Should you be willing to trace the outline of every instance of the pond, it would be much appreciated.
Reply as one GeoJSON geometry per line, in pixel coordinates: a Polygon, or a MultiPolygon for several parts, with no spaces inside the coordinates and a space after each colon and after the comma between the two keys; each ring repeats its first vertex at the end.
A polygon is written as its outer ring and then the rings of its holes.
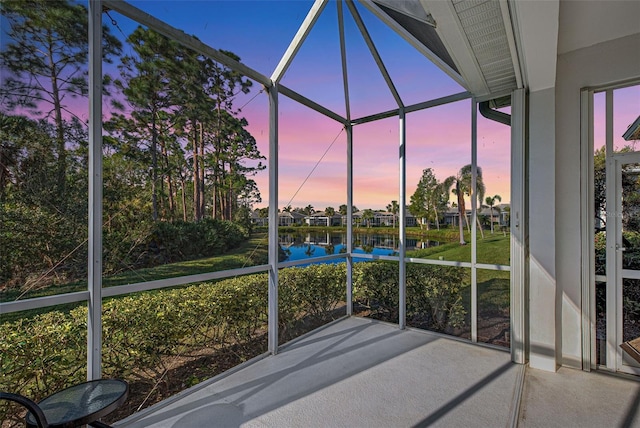
{"type": "MultiPolygon", "coordinates": [[[[346,252],[347,236],[345,232],[333,232],[319,233],[314,232],[310,233],[279,233],[279,242],[288,257],[283,261],[291,261],[307,259],[346,252]]],[[[354,254],[367,254],[391,256],[397,255],[398,245],[398,235],[388,234],[354,234],[354,254]]],[[[411,237],[407,237],[406,242],[406,250],[418,249],[436,246],[441,243],[437,241],[423,240],[411,237]]]]}

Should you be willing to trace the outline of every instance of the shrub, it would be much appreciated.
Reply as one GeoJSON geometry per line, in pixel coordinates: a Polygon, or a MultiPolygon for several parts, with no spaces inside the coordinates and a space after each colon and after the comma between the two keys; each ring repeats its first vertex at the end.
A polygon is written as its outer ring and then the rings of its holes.
{"type": "MultiPolygon", "coordinates": [[[[219,349],[230,345],[241,347],[266,334],[268,295],[268,274],[256,274],[179,288],[153,291],[105,300],[103,306],[103,340],[102,359],[104,376],[123,377],[131,381],[157,379],[168,369],[171,355],[197,353],[205,349],[219,349]]],[[[47,313],[0,324],[0,389],[22,393],[37,400],[54,391],[86,379],[86,346],[87,308],[83,306],[66,312],[54,310],[47,313]]],[[[346,268],[344,263],[282,269],[279,273],[280,323],[282,339],[294,337],[293,327],[308,321],[323,322],[332,318],[335,310],[345,299],[346,268]]],[[[462,324],[464,316],[461,300],[462,269],[456,268],[409,264],[407,268],[407,292],[412,298],[407,308],[409,317],[422,320],[432,328],[441,329],[462,324]]],[[[376,262],[354,264],[354,296],[357,301],[367,305],[381,318],[396,322],[398,299],[398,263],[376,262]]]]}
{"type": "MultiPolygon", "coordinates": [[[[415,264],[408,264],[406,272],[407,318],[424,327],[440,331],[444,331],[448,327],[460,327],[464,322],[465,311],[462,304],[461,288],[463,281],[463,268],[415,264]]],[[[357,302],[370,309],[373,317],[397,323],[399,299],[398,283],[399,271],[398,264],[393,262],[377,261],[356,264],[354,268],[354,296],[357,302]]]]}
{"type": "MultiPolygon", "coordinates": [[[[165,370],[168,356],[204,348],[219,348],[232,344],[240,347],[266,331],[268,296],[268,274],[256,274],[168,290],[159,290],[105,300],[103,306],[103,339],[102,358],[104,375],[136,380],[156,377],[165,370]]],[[[37,400],[54,391],[86,379],[86,347],[87,307],[79,307],[67,312],[54,310],[47,313],[0,324],[0,389],[22,393],[37,400]]],[[[325,319],[338,302],[344,299],[344,268],[324,265],[283,270],[281,294],[291,296],[292,309],[280,316],[284,322],[292,323],[301,317],[312,315],[325,319]]]]}
{"type": "Polygon", "coordinates": [[[367,307],[371,310],[374,317],[397,323],[398,317],[399,291],[398,281],[399,275],[398,264],[394,262],[381,262],[375,261],[355,264],[353,272],[353,289],[354,299],[359,303],[367,307]]]}
{"type": "Polygon", "coordinates": [[[68,218],[62,213],[48,211],[41,207],[31,207],[18,202],[2,202],[0,208],[0,283],[10,287],[24,284],[36,289],[53,284],[60,283],[86,274],[86,243],[76,248],[86,240],[86,221],[84,227],[72,218],[68,218]]]}
{"type": "Polygon", "coordinates": [[[407,299],[407,317],[426,324],[429,328],[440,331],[444,331],[449,327],[459,327],[463,325],[466,312],[462,304],[462,298],[461,289],[463,285],[464,272],[462,268],[432,265],[408,264],[406,273],[407,295],[411,297],[407,299]]]}
{"type": "Polygon", "coordinates": [[[324,322],[332,318],[333,311],[338,307],[339,303],[345,301],[346,267],[344,263],[338,264],[322,264],[284,269],[279,272],[279,324],[282,337],[291,340],[294,327],[299,320],[307,317],[324,322]]]}
{"type": "MultiPolygon", "coordinates": [[[[33,289],[85,279],[87,268],[86,221],[79,223],[59,213],[50,212],[38,207],[33,208],[17,203],[2,203],[0,207],[1,224],[0,233],[0,284],[10,288],[25,284],[33,289]]],[[[152,267],[163,264],[220,255],[238,246],[249,237],[247,230],[232,222],[208,219],[197,222],[137,222],[133,228],[105,228],[103,238],[104,244],[103,267],[105,275],[115,274],[124,270],[152,267]]]]}
{"type": "Polygon", "coordinates": [[[137,248],[137,252],[144,253],[146,257],[138,257],[143,260],[142,265],[137,267],[152,267],[162,264],[218,255],[238,246],[248,237],[244,230],[234,223],[212,219],[204,219],[198,222],[160,222],[154,223],[152,228],[142,245],[137,248]]]}

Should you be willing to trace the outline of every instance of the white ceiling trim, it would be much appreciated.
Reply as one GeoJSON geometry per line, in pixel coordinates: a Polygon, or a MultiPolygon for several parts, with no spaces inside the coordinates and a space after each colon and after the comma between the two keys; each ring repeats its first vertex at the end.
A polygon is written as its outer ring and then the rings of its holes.
{"type": "Polygon", "coordinates": [[[450,1],[434,0],[420,0],[420,2],[427,12],[431,14],[436,23],[436,31],[456,65],[461,75],[465,82],[464,87],[475,96],[483,96],[489,94],[490,90],[465,34],[457,14],[450,1]]]}
{"type": "Polygon", "coordinates": [[[510,6],[513,12],[512,19],[515,17],[516,40],[517,48],[521,58],[521,66],[524,79],[523,85],[528,87],[531,92],[555,87],[558,44],[559,18],[559,0],[533,1],[516,1],[510,0],[510,6]]]}
{"type": "Polygon", "coordinates": [[[508,0],[500,0],[500,7],[502,14],[510,52],[518,89],[523,87],[523,80],[519,62],[519,58],[514,37],[514,30],[512,25],[511,14],[509,9],[508,0]]]}
{"type": "Polygon", "coordinates": [[[460,74],[453,69],[419,41],[415,37],[378,7],[372,0],[359,0],[359,3],[367,9],[399,35],[412,46],[442,70],[459,84],[471,92],[464,76],[460,74]]]}

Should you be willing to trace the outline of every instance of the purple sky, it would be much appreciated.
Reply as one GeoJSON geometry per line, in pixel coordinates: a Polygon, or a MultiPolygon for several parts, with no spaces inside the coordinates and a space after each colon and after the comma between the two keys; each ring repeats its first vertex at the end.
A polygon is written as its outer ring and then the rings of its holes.
{"type": "MultiPolygon", "coordinates": [[[[241,57],[244,63],[269,77],[314,2],[310,1],[174,1],[140,0],[132,4],[213,47],[232,51],[241,57]]],[[[313,205],[317,210],[346,203],[346,138],[340,124],[286,98],[280,96],[279,207],[313,205]]],[[[456,173],[461,166],[471,163],[470,100],[407,114],[407,201],[413,192],[424,168],[432,168],[440,181],[456,173]]],[[[344,116],[345,107],[339,49],[336,3],[330,1],[284,77],[281,83],[344,116]]],[[[383,209],[390,201],[399,199],[398,119],[391,118],[354,127],[354,204],[360,208],[383,209]]],[[[362,7],[357,6],[383,60],[404,103],[408,105],[464,91],[461,87],[362,7]]],[[[395,108],[395,102],[351,16],[345,7],[345,23],[351,108],[353,119],[395,108]]],[[[478,165],[482,168],[487,196],[500,195],[503,203],[508,202],[510,189],[509,160],[509,128],[478,116],[478,165]]],[[[243,107],[241,113],[249,122],[249,130],[256,139],[263,155],[268,156],[268,105],[265,93],[253,98],[261,89],[256,83],[250,94],[238,96],[235,107],[243,107]]],[[[640,86],[616,91],[614,133],[617,147],[627,144],[619,138],[640,111],[640,86]]],[[[114,34],[124,39],[138,24],[112,11],[104,20],[114,34]]],[[[598,147],[598,135],[603,134],[604,94],[596,95],[595,134],[598,147]]],[[[262,207],[268,203],[268,170],[255,177],[263,197],[262,207]]],[[[71,110],[88,112],[86,98],[67,102],[71,110]]],[[[108,72],[118,75],[113,67],[108,72]]],[[[131,51],[125,46],[125,55],[131,51]]]]}
{"type": "MultiPolygon", "coordinates": [[[[310,8],[313,1],[175,1],[141,0],[132,4],[216,48],[234,51],[244,63],[269,77],[310,8]]],[[[346,203],[346,138],[340,124],[284,97],[280,97],[279,206],[314,206],[317,210],[346,203]]],[[[470,104],[468,100],[407,115],[407,201],[413,192],[424,168],[431,167],[440,181],[455,173],[460,167],[471,162],[470,104]]],[[[287,86],[342,115],[345,111],[340,60],[336,4],[330,1],[281,82],[287,86]]],[[[398,150],[398,119],[392,118],[354,127],[354,204],[360,208],[382,209],[392,200],[398,200],[399,187],[398,150]]],[[[463,91],[463,89],[362,7],[357,7],[405,104],[409,105],[463,91]]],[[[345,24],[352,117],[355,118],[395,108],[395,102],[346,7],[345,24]]],[[[483,170],[487,196],[500,195],[503,203],[510,200],[509,150],[509,127],[478,117],[478,164],[483,170]]],[[[261,88],[256,83],[250,95],[237,97],[236,107],[244,106],[241,114],[248,119],[250,131],[257,141],[263,155],[268,156],[268,107],[266,94],[262,94],[249,101],[261,88]]],[[[105,21],[121,38],[120,29],[128,35],[138,24],[114,12],[110,12],[120,28],[114,27],[105,15],[105,21]]],[[[624,112],[616,122],[616,136],[621,135],[640,109],[636,108],[615,110],[624,112]]],[[[255,177],[263,197],[262,207],[268,203],[268,170],[255,177]]],[[[640,100],[637,90],[620,104],[640,100]]]]}

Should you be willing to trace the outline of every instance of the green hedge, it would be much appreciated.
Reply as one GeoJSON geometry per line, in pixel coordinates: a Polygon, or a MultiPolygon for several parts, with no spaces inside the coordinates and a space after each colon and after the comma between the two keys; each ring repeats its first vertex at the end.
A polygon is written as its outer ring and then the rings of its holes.
{"type": "MultiPolygon", "coordinates": [[[[416,264],[406,264],[406,300],[407,320],[413,320],[412,324],[439,331],[444,331],[449,327],[460,327],[464,322],[465,312],[462,302],[462,292],[464,273],[463,268],[416,264]]],[[[393,262],[376,261],[356,264],[353,277],[354,295],[355,301],[371,311],[372,317],[392,322],[398,322],[399,293],[398,288],[399,267],[397,263],[393,262]]]]}
{"type": "MultiPolygon", "coordinates": [[[[19,204],[2,203],[0,207],[0,249],[0,284],[10,288],[23,286],[37,281],[36,288],[86,279],[87,227],[69,220],[60,214],[54,214],[38,208],[33,209],[19,204]]],[[[152,267],[164,264],[220,255],[238,246],[249,237],[247,230],[233,222],[210,219],[204,219],[198,222],[138,222],[135,227],[124,230],[104,227],[104,273],[108,275],[128,270],[152,267]]]]}
{"type": "MultiPolygon", "coordinates": [[[[256,274],[180,288],[147,292],[105,300],[103,306],[103,375],[122,377],[131,381],[155,379],[164,371],[168,356],[200,349],[218,349],[245,344],[266,334],[268,295],[268,274],[256,274]]],[[[0,389],[20,393],[36,399],[86,378],[86,336],[87,310],[84,306],[65,312],[54,310],[48,313],[0,324],[0,389]]],[[[283,269],[279,273],[279,292],[280,302],[279,325],[282,338],[287,340],[295,336],[294,326],[302,320],[328,321],[334,317],[336,308],[344,304],[346,275],[345,263],[283,269]]],[[[407,288],[413,298],[408,306],[408,316],[428,318],[435,328],[463,322],[464,312],[461,305],[460,285],[462,281],[462,269],[410,264],[407,268],[407,288]]],[[[361,304],[368,304],[377,314],[397,318],[397,263],[370,262],[354,264],[354,299],[361,304]]]]}
{"type": "Polygon", "coordinates": [[[105,232],[104,270],[106,274],[116,273],[124,269],[136,269],[224,254],[228,250],[238,247],[249,236],[245,230],[233,222],[210,219],[204,219],[198,222],[159,222],[147,224],[140,224],[136,231],[127,231],[123,237],[119,232],[105,232]]]}

